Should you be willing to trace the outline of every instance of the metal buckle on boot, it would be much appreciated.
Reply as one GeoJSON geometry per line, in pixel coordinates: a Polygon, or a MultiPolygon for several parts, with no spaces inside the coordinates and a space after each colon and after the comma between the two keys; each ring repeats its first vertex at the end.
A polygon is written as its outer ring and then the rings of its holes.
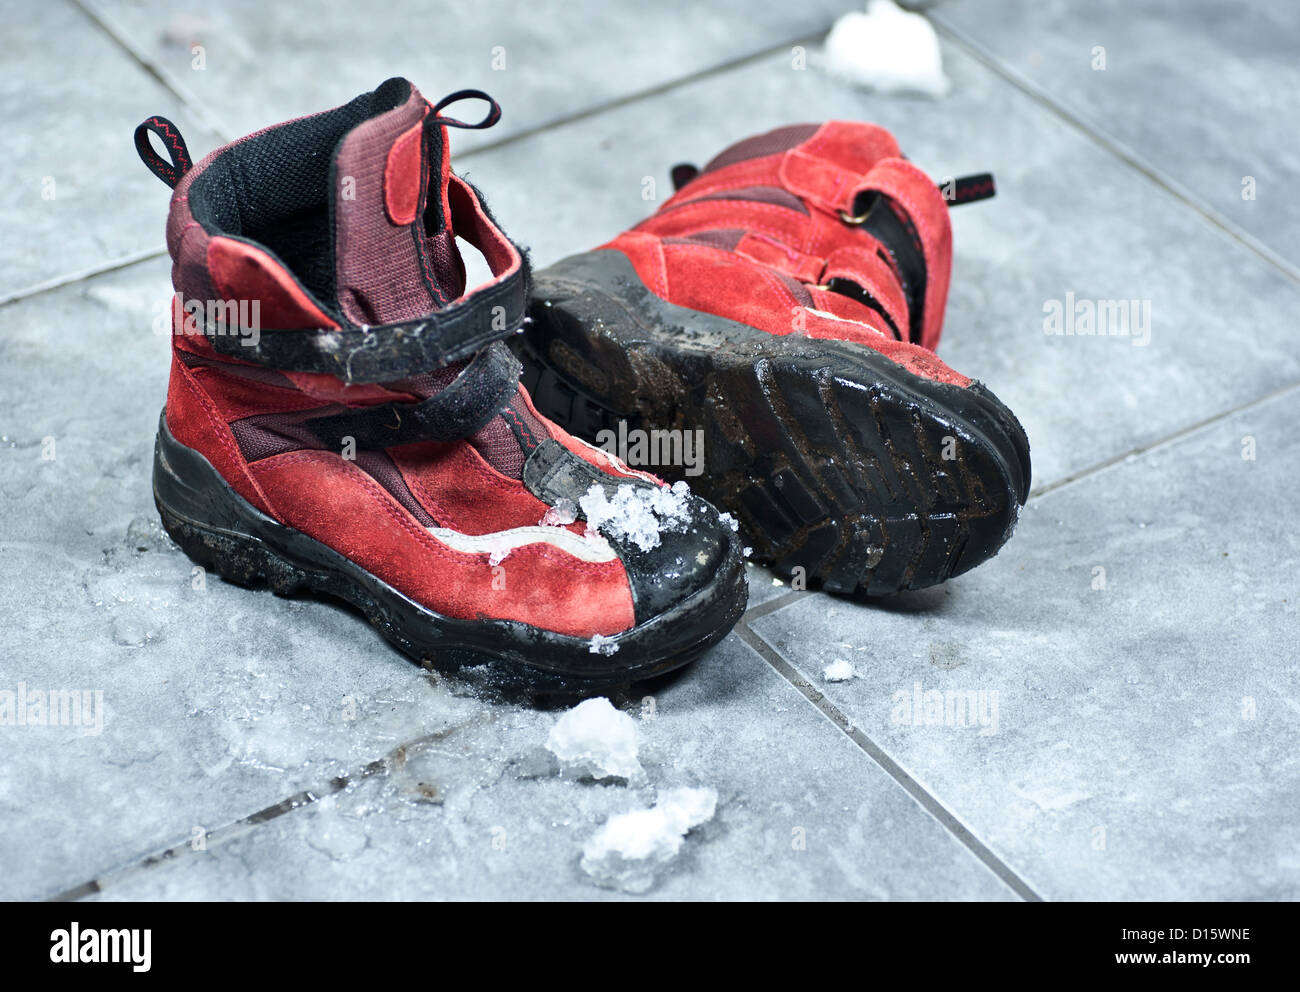
{"type": "Polygon", "coordinates": [[[843,223],[853,226],[860,226],[866,222],[870,216],[876,205],[880,200],[880,194],[873,192],[869,203],[866,208],[861,214],[855,215],[849,214],[847,210],[839,209],[839,216],[843,223]]]}

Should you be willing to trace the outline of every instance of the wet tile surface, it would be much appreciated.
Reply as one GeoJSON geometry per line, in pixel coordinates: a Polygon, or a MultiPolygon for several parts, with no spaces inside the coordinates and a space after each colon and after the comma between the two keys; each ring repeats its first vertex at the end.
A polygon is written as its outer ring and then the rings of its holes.
{"type": "Polygon", "coordinates": [[[395,75],[406,76],[430,99],[473,87],[490,93],[506,109],[501,124],[490,132],[461,134],[469,145],[531,130],[602,105],[827,30],[842,6],[825,0],[796,4],[755,5],[732,0],[705,5],[673,0],[648,8],[586,0],[541,8],[511,0],[478,2],[469,17],[464,10],[410,0],[385,5],[383,16],[359,17],[345,8],[308,17],[287,6],[243,0],[182,12],[163,2],[125,3],[88,0],[88,4],[143,60],[184,89],[232,138],[275,122],[339,104],[395,75]]]}
{"type": "Polygon", "coordinates": [[[1300,411],[1300,389],[1031,502],[1008,552],[962,578],[875,610],[819,596],[755,621],[754,628],[1044,897],[1066,899],[1294,899],[1300,895],[1300,831],[1293,816],[1300,779],[1300,669],[1282,634],[1300,620],[1300,540],[1289,505],[1300,448],[1291,425],[1300,411]],[[858,676],[846,683],[824,683],[819,665],[834,654],[852,662],[858,676]]]}
{"type": "Polygon", "coordinates": [[[0,82],[0,113],[7,125],[0,157],[6,179],[0,192],[0,223],[7,234],[0,242],[0,300],[27,289],[164,247],[163,219],[156,204],[165,203],[165,187],[142,166],[132,143],[133,128],[149,114],[161,113],[181,125],[196,150],[215,141],[175,97],[108,40],[82,11],[64,0],[54,3],[25,3],[6,18],[3,54],[6,70],[0,82]]]}
{"type": "Polygon", "coordinates": [[[681,786],[712,788],[719,795],[715,817],[689,834],[679,856],[660,870],[646,897],[672,899],[1008,899],[1011,892],[763,662],[733,635],[681,679],[643,689],[649,694],[624,704],[638,719],[644,781],[603,785],[558,775],[538,750],[557,714],[501,706],[486,711],[434,743],[410,750],[400,765],[355,787],[257,829],[106,889],[104,898],[231,898],[490,899],[590,899],[625,895],[619,887],[597,886],[581,867],[582,847],[608,816],[650,806],[660,791],[681,786]]]}
{"type": "Polygon", "coordinates": [[[938,18],[1047,92],[1052,99],[1141,157],[1230,223],[1249,233],[1295,266],[1300,266],[1300,207],[1287,192],[1300,163],[1293,136],[1300,127],[1300,67],[1294,55],[1300,31],[1300,7],[1286,0],[1225,4],[1209,0],[1109,0],[1081,5],[1058,0],[1011,0],[994,4],[956,0],[937,9],[938,18]]]}

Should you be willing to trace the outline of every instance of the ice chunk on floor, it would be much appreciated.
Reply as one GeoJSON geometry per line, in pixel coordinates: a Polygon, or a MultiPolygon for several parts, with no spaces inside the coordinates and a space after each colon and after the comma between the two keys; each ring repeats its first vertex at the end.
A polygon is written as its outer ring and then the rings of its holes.
{"type": "Polygon", "coordinates": [[[576,777],[588,776],[599,781],[616,778],[631,780],[644,774],[638,759],[638,741],[636,721],[630,716],[615,709],[605,697],[597,697],[584,701],[563,714],[548,734],[546,746],[558,759],[564,771],[576,777]]]}
{"type": "Polygon", "coordinates": [[[573,500],[566,497],[560,497],[554,506],[550,506],[539,522],[540,525],[549,526],[564,526],[574,523],[577,518],[577,507],[573,500]]]}
{"type": "Polygon", "coordinates": [[[828,682],[836,683],[848,681],[855,677],[856,673],[851,663],[841,658],[837,658],[823,668],[823,679],[828,682]]]}
{"type": "Polygon", "coordinates": [[[676,858],[689,831],[713,818],[717,804],[717,794],[715,789],[682,787],[660,792],[654,807],[616,815],[609,818],[584,846],[581,867],[597,885],[633,893],[644,893],[651,888],[659,871],[676,858]]]}
{"type": "Polygon", "coordinates": [[[659,546],[661,531],[684,530],[690,521],[689,488],[685,482],[680,481],[669,487],[651,487],[627,484],[619,485],[611,498],[603,486],[594,482],[580,499],[579,504],[586,518],[589,532],[593,530],[609,535],[627,538],[644,552],[659,546]]]}
{"type": "Polygon", "coordinates": [[[945,96],[949,83],[943,71],[940,48],[934,29],[924,16],[904,11],[892,0],[869,0],[865,13],[851,12],[837,20],[826,39],[822,61],[827,71],[852,83],[884,93],[917,93],[933,97],[945,96]]]}

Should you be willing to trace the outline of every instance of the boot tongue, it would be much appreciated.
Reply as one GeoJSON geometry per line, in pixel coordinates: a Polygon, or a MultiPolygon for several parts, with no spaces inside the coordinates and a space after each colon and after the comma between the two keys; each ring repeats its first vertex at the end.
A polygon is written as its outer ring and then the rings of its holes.
{"type": "Polygon", "coordinates": [[[373,325],[416,319],[442,307],[461,294],[463,287],[455,284],[458,258],[446,221],[444,189],[429,189],[430,173],[436,169],[445,190],[446,177],[442,162],[445,145],[443,129],[428,123],[429,105],[412,85],[408,97],[394,108],[374,115],[349,131],[336,146],[331,187],[336,300],[343,317],[355,325],[373,325]],[[438,219],[435,236],[426,235],[425,214],[429,196],[436,198],[432,215],[438,219]]]}
{"type": "MultiPolygon", "coordinates": [[[[336,302],[344,318],[356,325],[377,325],[421,318],[448,305],[464,293],[465,272],[452,227],[447,193],[449,165],[446,118],[440,118],[412,85],[407,98],[393,109],[372,116],[349,131],[337,145],[334,158],[332,198],[336,302]]],[[[532,415],[519,395],[506,409],[511,423],[499,414],[467,440],[497,472],[520,479],[526,454],[520,436],[530,438],[533,445],[551,436],[545,425],[532,415]]],[[[425,398],[446,387],[464,367],[464,361],[390,385],[425,398]]]]}

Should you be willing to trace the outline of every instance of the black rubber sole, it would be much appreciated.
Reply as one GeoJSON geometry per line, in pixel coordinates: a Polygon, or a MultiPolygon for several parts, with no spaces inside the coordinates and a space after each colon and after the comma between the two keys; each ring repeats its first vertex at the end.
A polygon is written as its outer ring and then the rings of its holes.
{"type": "Polygon", "coordinates": [[[648,291],[623,253],[607,250],[573,256],[536,275],[529,323],[511,344],[525,365],[523,380],[540,412],[591,443],[626,420],[626,430],[703,430],[704,473],[688,478],[682,465],[643,466],[669,479],[686,478],[697,493],[737,517],[756,560],[796,576],[798,568],[829,591],[875,595],[927,587],[966,571],[995,554],[1013,530],[1030,485],[1029,442],[1014,415],[979,382],[964,388],[919,378],[870,349],[847,343],[770,335],[749,326],[668,303],[648,291]]]}
{"type": "Polygon", "coordinates": [[[202,454],[174,440],[163,414],[155,447],[153,482],[155,501],[168,534],[192,560],[237,584],[266,584],[277,594],[313,593],[339,599],[357,608],[385,639],[414,660],[447,673],[487,665],[487,680],[494,688],[556,694],[582,694],[654,677],[686,665],[726,635],[743,613],[747,598],[746,576],[739,541],[735,536],[711,583],[669,610],[607,639],[617,650],[610,654],[592,653],[590,641],[507,620],[489,619],[465,620],[443,616],[424,607],[331,548],[266,516],[232,490],[202,454]]]}

